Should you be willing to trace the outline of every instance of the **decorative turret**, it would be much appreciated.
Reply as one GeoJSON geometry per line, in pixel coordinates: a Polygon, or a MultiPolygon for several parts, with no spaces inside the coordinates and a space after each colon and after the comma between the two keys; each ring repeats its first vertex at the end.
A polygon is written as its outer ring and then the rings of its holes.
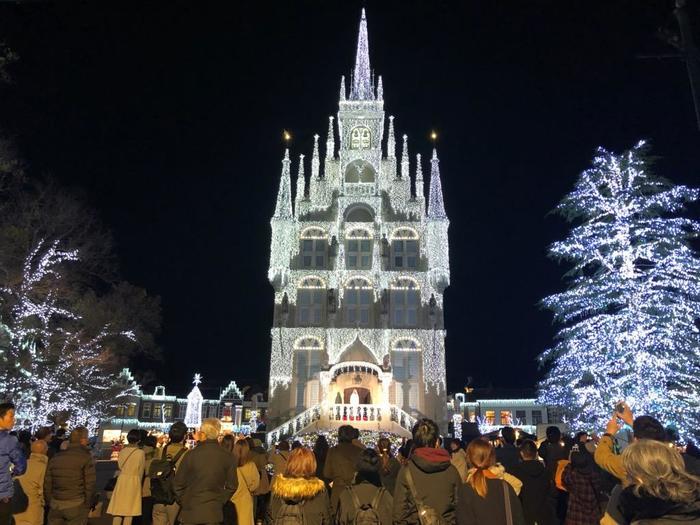
{"type": "Polygon", "coordinates": [[[421,200],[425,198],[424,180],[423,177],[421,161],[421,155],[419,152],[416,156],[416,160],[417,164],[416,168],[415,191],[415,199],[421,200]]]}
{"type": "Polygon", "coordinates": [[[293,217],[291,195],[291,185],[290,164],[289,149],[286,147],[284,158],[282,162],[282,171],[276,204],[274,216],[275,219],[289,219],[293,217]]]}
{"type": "Polygon", "coordinates": [[[319,148],[318,143],[319,135],[315,133],[314,138],[314,145],[312,157],[312,164],[311,162],[312,170],[311,175],[313,180],[320,178],[320,173],[319,148]]]}
{"type": "Polygon", "coordinates": [[[296,185],[295,208],[295,212],[298,217],[300,213],[300,207],[301,202],[306,198],[306,187],[304,169],[304,160],[305,156],[302,154],[300,154],[299,166],[297,180],[296,185]]]}
{"type": "Polygon", "coordinates": [[[379,101],[383,101],[383,85],[382,78],[381,74],[378,78],[377,96],[377,100],[379,101]]]}
{"type": "Polygon", "coordinates": [[[434,148],[431,163],[431,174],[429,192],[429,198],[427,215],[429,219],[446,219],[447,217],[444,207],[443,195],[441,185],[439,166],[439,160],[437,156],[436,148],[434,148]]]}
{"type": "Polygon", "coordinates": [[[355,65],[350,94],[350,100],[373,100],[370,64],[368,47],[368,37],[366,17],[364,7],[362,11],[358,37],[357,49],[355,65]]]}
{"type": "Polygon", "coordinates": [[[389,116],[389,128],[387,142],[387,158],[396,158],[396,146],[394,130],[394,116],[389,116]]]}
{"type": "Polygon", "coordinates": [[[346,94],[345,75],[341,76],[340,93],[340,101],[345,101],[346,99],[346,94]]]}
{"type": "Polygon", "coordinates": [[[399,178],[406,179],[406,180],[410,178],[409,169],[409,162],[408,147],[407,142],[408,138],[405,133],[403,136],[403,143],[401,159],[401,168],[399,178]]]}
{"type": "Polygon", "coordinates": [[[335,144],[333,126],[334,117],[329,115],[329,123],[327,140],[326,147],[326,159],[333,159],[335,155],[335,144]]]}

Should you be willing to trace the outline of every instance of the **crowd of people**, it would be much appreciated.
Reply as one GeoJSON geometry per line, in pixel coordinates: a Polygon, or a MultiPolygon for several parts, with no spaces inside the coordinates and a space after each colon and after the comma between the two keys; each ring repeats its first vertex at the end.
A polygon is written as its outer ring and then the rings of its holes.
{"type": "Polygon", "coordinates": [[[118,453],[116,474],[104,488],[96,486],[95,463],[89,449],[87,428],[74,427],[67,438],[41,429],[29,442],[9,433],[14,425],[14,406],[0,403],[0,525],[85,525],[101,491],[108,495],[106,510],[114,525],[256,525],[331,525],[560,525],[700,524],[700,455],[692,445],[682,451],[668,440],[665,428],[649,415],[634,418],[628,406],[615,413],[601,438],[580,431],[576,436],[563,435],[557,426],[550,426],[541,445],[506,426],[496,440],[476,436],[466,442],[455,439],[443,440],[435,422],[421,418],[413,428],[413,436],[394,451],[388,438],[380,438],[373,448],[361,444],[359,431],[348,424],[339,428],[335,447],[321,434],[312,448],[284,439],[267,451],[259,439],[223,433],[218,419],[205,419],[195,437],[197,446],[187,447],[188,430],[184,423],[174,422],[162,447],[154,437],[135,428],[127,433],[127,444],[118,453]],[[616,436],[623,422],[631,427],[634,439],[620,453],[616,436]]]}

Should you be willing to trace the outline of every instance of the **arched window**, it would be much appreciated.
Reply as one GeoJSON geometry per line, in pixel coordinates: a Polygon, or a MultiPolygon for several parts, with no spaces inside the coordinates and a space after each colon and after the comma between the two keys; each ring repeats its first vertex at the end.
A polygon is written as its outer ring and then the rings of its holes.
{"type": "Polygon", "coordinates": [[[322,350],[323,346],[322,342],[316,337],[304,337],[297,340],[294,345],[294,350],[322,350]]]}
{"type": "Polygon", "coordinates": [[[349,326],[369,326],[370,320],[371,307],[373,303],[373,289],[371,283],[365,279],[361,278],[356,278],[351,280],[345,285],[344,296],[344,302],[346,322],[349,326]]]}
{"type": "Polygon", "coordinates": [[[371,269],[372,265],[372,244],[371,233],[367,230],[358,228],[349,232],[346,236],[345,255],[346,253],[346,269],[371,269]]]}
{"type": "Polygon", "coordinates": [[[416,283],[412,279],[404,278],[396,280],[391,287],[391,299],[390,297],[392,326],[395,327],[416,327],[418,323],[418,312],[420,304],[420,292],[416,283]]]}
{"type": "Polygon", "coordinates": [[[420,345],[415,339],[411,338],[403,338],[397,340],[393,342],[391,348],[393,351],[406,352],[415,352],[420,350],[420,345]]]}
{"type": "Polygon", "coordinates": [[[327,257],[327,235],[322,229],[313,227],[305,229],[301,235],[300,260],[300,267],[309,269],[313,268],[318,269],[325,269],[327,257]]]}
{"type": "Polygon", "coordinates": [[[419,352],[412,352],[400,351],[397,349],[391,352],[391,357],[392,375],[394,380],[393,391],[393,403],[406,410],[419,408],[420,390],[421,386],[420,382],[421,356],[419,352]]]}
{"type": "Polygon", "coordinates": [[[357,126],[351,130],[351,134],[350,149],[369,149],[371,145],[371,133],[368,127],[362,126],[357,126]]]}
{"type": "Polygon", "coordinates": [[[318,402],[318,375],[321,369],[322,353],[322,346],[318,339],[310,337],[299,340],[295,343],[294,362],[294,377],[296,381],[295,403],[298,410],[302,410],[306,406],[307,408],[310,399],[313,405],[318,402]]]}
{"type": "Polygon", "coordinates": [[[419,257],[419,242],[417,233],[413,229],[407,228],[402,228],[397,230],[392,234],[391,251],[391,265],[393,269],[417,269],[419,257]]]}
{"type": "Polygon", "coordinates": [[[297,301],[298,323],[301,326],[320,326],[323,321],[323,312],[326,289],[325,284],[321,279],[314,277],[307,277],[299,285],[297,291],[297,301]]]}

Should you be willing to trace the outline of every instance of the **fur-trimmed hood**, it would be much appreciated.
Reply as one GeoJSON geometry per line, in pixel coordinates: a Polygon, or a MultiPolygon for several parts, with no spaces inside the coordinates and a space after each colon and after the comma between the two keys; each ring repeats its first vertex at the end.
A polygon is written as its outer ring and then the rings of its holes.
{"type": "Polygon", "coordinates": [[[325,483],[320,479],[315,477],[307,479],[305,478],[297,478],[285,477],[283,474],[279,474],[274,477],[271,489],[273,494],[285,500],[299,501],[312,499],[317,495],[325,490],[325,483]]]}

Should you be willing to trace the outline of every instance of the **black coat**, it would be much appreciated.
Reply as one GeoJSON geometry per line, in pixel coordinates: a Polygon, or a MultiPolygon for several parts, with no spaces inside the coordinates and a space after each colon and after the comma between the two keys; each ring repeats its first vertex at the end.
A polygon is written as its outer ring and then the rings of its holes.
{"type": "MultiPolygon", "coordinates": [[[[340,496],[339,505],[335,524],[339,525],[353,525],[357,511],[356,506],[353,500],[350,488],[347,488],[340,496]]],[[[392,525],[393,497],[385,488],[375,510],[380,520],[381,525],[392,525]]],[[[360,504],[360,505],[371,504],[381,488],[365,481],[351,486],[360,504]]]]}
{"type": "Polygon", "coordinates": [[[237,473],[234,456],[221,447],[216,440],[207,440],[200,443],[192,450],[185,454],[176,472],[174,487],[181,509],[179,517],[180,522],[188,525],[218,523],[223,522],[223,506],[231,497],[237,488],[237,473]]]}
{"type": "Polygon", "coordinates": [[[524,518],[526,525],[554,525],[558,523],[551,496],[554,486],[553,480],[541,462],[537,460],[526,460],[517,465],[510,473],[523,483],[519,496],[522,505],[524,518]]]}
{"type": "Polygon", "coordinates": [[[288,478],[281,474],[277,474],[273,480],[271,490],[271,500],[267,512],[266,520],[268,524],[272,524],[281,512],[283,505],[301,505],[300,509],[303,516],[304,525],[328,525],[332,523],[328,493],[324,482],[318,478],[307,479],[303,478],[288,478]]]}
{"type": "Polygon", "coordinates": [[[503,446],[495,449],[497,462],[503,465],[508,473],[512,473],[512,469],[516,467],[520,462],[520,455],[518,449],[512,444],[505,443],[503,446]]]}
{"type": "Polygon", "coordinates": [[[642,491],[638,497],[633,493],[633,487],[628,487],[622,490],[619,500],[619,509],[627,523],[632,523],[661,525],[670,524],[696,525],[700,524],[700,493],[697,494],[694,502],[689,504],[678,503],[660,499],[646,495],[642,491]]]}
{"type": "Polygon", "coordinates": [[[362,449],[352,443],[342,442],[328,450],[325,462],[323,473],[323,479],[333,483],[331,495],[331,507],[334,513],[337,507],[340,495],[345,489],[344,488],[352,483],[356,470],[356,462],[362,450],[362,449]]]}
{"type": "Polygon", "coordinates": [[[459,525],[506,525],[506,510],[503,487],[506,487],[510,503],[513,525],[525,525],[521,503],[511,486],[505,480],[487,478],[487,493],[483,498],[467,483],[461,485],[458,495],[457,515],[459,525]]]}
{"type": "Polygon", "coordinates": [[[445,449],[439,449],[419,448],[414,451],[409,462],[399,471],[396,481],[393,506],[393,521],[395,525],[417,525],[419,521],[415,502],[407,483],[406,472],[410,470],[418,496],[424,498],[422,503],[431,507],[442,516],[447,525],[453,525],[457,522],[456,513],[457,490],[462,483],[456,468],[451,464],[449,455],[445,449]]]}

